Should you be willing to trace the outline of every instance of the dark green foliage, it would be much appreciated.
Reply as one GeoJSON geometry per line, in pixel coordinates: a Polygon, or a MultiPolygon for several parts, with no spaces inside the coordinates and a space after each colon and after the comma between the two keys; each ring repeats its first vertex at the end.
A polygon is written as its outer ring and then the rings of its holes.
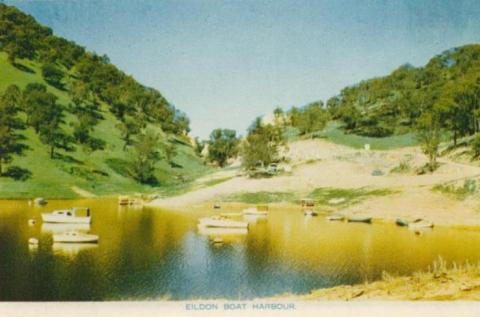
{"type": "Polygon", "coordinates": [[[323,130],[330,119],[330,116],[327,110],[323,107],[323,103],[320,101],[308,105],[299,109],[294,107],[290,110],[289,114],[290,118],[290,124],[299,130],[300,135],[304,135],[310,133],[323,130]]]}
{"type": "Polygon", "coordinates": [[[154,174],[156,162],[160,160],[160,154],[158,150],[159,144],[157,135],[150,131],[145,132],[147,133],[143,133],[138,136],[138,140],[134,143],[133,147],[134,153],[134,157],[132,161],[132,172],[135,179],[142,183],[154,185],[158,183],[158,182],[154,174]]]}
{"type": "Polygon", "coordinates": [[[34,18],[21,12],[17,8],[0,3],[0,50],[7,52],[10,60],[13,64],[17,58],[36,59],[43,63],[42,74],[48,83],[58,88],[63,88],[62,81],[64,75],[62,67],[72,73],[74,78],[85,85],[85,89],[110,106],[110,110],[122,122],[126,115],[135,117],[136,122],[143,122],[158,123],[165,132],[179,134],[189,132],[189,121],[186,115],[176,109],[156,90],[143,86],[111,64],[107,55],[100,56],[87,51],[73,42],[54,36],[51,29],[38,24],[34,18]]]}
{"type": "Polygon", "coordinates": [[[478,158],[480,157],[480,134],[476,134],[474,138],[471,142],[471,145],[473,153],[473,158],[477,159],[478,158]]]}
{"type": "Polygon", "coordinates": [[[54,64],[52,63],[47,63],[49,64],[44,64],[41,69],[42,71],[42,75],[44,78],[46,82],[55,87],[61,89],[63,89],[62,79],[63,79],[65,75],[63,71],[54,64]]]}
{"type": "Polygon", "coordinates": [[[228,159],[235,157],[238,153],[238,149],[239,139],[236,134],[236,130],[224,129],[216,129],[211,132],[210,137],[208,144],[208,157],[211,162],[216,162],[220,167],[224,167],[228,159]]]}
{"type": "Polygon", "coordinates": [[[28,148],[23,142],[24,138],[18,131],[24,129],[24,122],[18,118],[18,113],[20,109],[19,105],[21,98],[21,92],[17,86],[12,85],[7,88],[4,94],[0,96],[0,176],[2,176],[3,170],[2,166],[11,162],[14,155],[20,155],[28,148]]]}
{"type": "Polygon", "coordinates": [[[280,158],[278,157],[279,147],[285,142],[282,129],[278,126],[269,124],[263,124],[260,118],[257,118],[249,129],[249,132],[242,148],[242,163],[245,169],[249,170],[261,167],[265,167],[274,162],[278,161],[280,158]]]}
{"type": "Polygon", "coordinates": [[[441,117],[441,126],[451,132],[455,143],[458,137],[474,134],[479,130],[480,88],[480,45],[468,45],[446,51],[430,60],[426,66],[416,68],[408,64],[402,66],[387,76],[363,81],[356,85],[344,88],[339,95],[328,100],[327,106],[334,119],[341,119],[345,124],[345,129],[356,134],[379,137],[404,133],[415,129],[416,123],[424,112],[431,112],[433,105],[441,117]]]}

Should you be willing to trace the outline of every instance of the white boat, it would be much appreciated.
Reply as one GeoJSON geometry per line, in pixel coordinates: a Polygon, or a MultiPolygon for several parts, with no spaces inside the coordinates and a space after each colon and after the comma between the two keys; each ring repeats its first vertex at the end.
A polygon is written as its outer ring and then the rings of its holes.
{"type": "Polygon", "coordinates": [[[91,222],[90,212],[90,208],[70,208],[68,209],[56,210],[50,213],[42,213],[42,221],[50,223],[82,223],[87,224],[91,222]],[[87,216],[77,216],[77,210],[86,210],[87,216]]]}
{"type": "Polygon", "coordinates": [[[408,228],[414,230],[429,228],[433,228],[434,226],[435,225],[431,222],[426,220],[420,219],[415,220],[415,221],[408,224],[408,228]]]}
{"type": "Polygon", "coordinates": [[[268,215],[268,211],[261,211],[256,208],[257,207],[252,207],[250,208],[245,209],[241,212],[245,215],[253,215],[264,216],[268,215]]]}
{"type": "Polygon", "coordinates": [[[248,223],[240,221],[232,220],[219,216],[211,216],[213,217],[208,217],[199,219],[199,224],[206,227],[228,228],[248,228],[248,223]]]}
{"type": "Polygon", "coordinates": [[[94,243],[98,242],[99,238],[98,235],[81,233],[77,231],[69,231],[59,234],[54,234],[53,237],[53,242],[56,243],[94,243]]]}
{"type": "Polygon", "coordinates": [[[345,218],[346,217],[340,214],[333,214],[326,217],[326,219],[330,221],[343,221],[345,218]]]}

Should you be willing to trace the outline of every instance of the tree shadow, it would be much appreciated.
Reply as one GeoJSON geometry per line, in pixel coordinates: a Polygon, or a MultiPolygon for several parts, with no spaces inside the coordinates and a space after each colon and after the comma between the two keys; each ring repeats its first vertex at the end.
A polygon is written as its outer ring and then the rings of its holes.
{"type": "Polygon", "coordinates": [[[7,169],[8,170],[1,175],[4,176],[9,177],[11,178],[18,181],[25,181],[31,177],[32,175],[31,171],[17,166],[11,166],[7,169]]]}
{"type": "Polygon", "coordinates": [[[35,74],[35,71],[27,66],[16,62],[12,64],[14,65],[13,66],[18,69],[24,72],[31,73],[31,74],[35,74]]]}
{"type": "Polygon", "coordinates": [[[84,162],[77,159],[72,156],[64,154],[59,153],[55,153],[53,158],[56,159],[61,160],[67,163],[82,165],[84,164],[84,162]]]}
{"type": "Polygon", "coordinates": [[[169,164],[172,168],[183,168],[183,166],[172,161],[170,161],[169,164]]]}

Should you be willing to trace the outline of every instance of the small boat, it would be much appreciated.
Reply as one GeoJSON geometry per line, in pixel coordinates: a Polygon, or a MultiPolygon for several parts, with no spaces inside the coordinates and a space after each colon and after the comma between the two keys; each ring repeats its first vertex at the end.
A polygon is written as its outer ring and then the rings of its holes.
{"type": "Polygon", "coordinates": [[[97,235],[91,234],[87,234],[81,233],[77,231],[69,231],[59,234],[54,234],[53,237],[53,242],[56,243],[94,243],[98,242],[99,238],[97,235]]]}
{"type": "Polygon", "coordinates": [[[371,223],[372,221],[372,217],[366,216],[353,216],[348,218],[348,222],[352,222],[367,223],[371,223]]]}
{"type": "Polygon", "coordinates": [[[56,210],[50,213],[42,213],[42,221],[49,223],[87,223],[87,224],[91,222],[90,212],[90,208],[70,208],[68,209],[56,210]],[[77,216],[77,210],[86,210],[87,216],[77,216]]]}
{"type": "Polygon", "coordinates": [[[130,204],[130,200],[128,196],[119,196],[118,199],[118,204],[122,206],[128,205],[130,204]]]}
{"type": "Polygon", "coordinates": [[[333,214],[326,217],[326,219],[330,221],[343,221],[345,218],[345,216],[338,214],[333,214]]]}
{"type": "Polygon", "coordinates": [[[39,244],[39,240],[36,238],[33,237],[29,239],[28,242],[30,245],[37,245],[39,244]]]}
{"type": "Polygon", "coordinates": [[[33,219],[29,219],[28,221],[28,225],[32,226],[36,224],[36,220],[32,218],[33,219]]]}
{"type": "Polygon", "coordinates": [[[39,197],[34,199],[34,204],[38,206],[42,206],[47,204],[48,203],[46,199],[42,197],[39,197]]]}
{"type": "Polygon", "coordinates": [[[397,218],[395,222],[396,224],[396,225],[400,226],[404,226],[405,227],[409,226],[409,222],[406,220],[401,218],[397,218]]]}
{"type": "Polygon", "coordinates": [[[242,216],[242,213],[240,212],[227,212],[223,213],[220,213],[220,216],[225,217],[238,217],[242,216]]]}
{"type": "Polygon", "coordinates": [[[418,219],[408,224],[409,229],[415,230],[429,228],[433,228],[434,226],[435,225],[431,222],[426,220],[420,219],[418,219]]]}
{"type": "Polygon", "coordinates": [[[253,207],[245,209],[242,211],[244,215],[251,215],[264,216],[268,215],[268,211],[263,211],[259,210],[255,207],[253,207]]]}
{"type": "Polygon", "coordinates": [[[315,204],[313,199],[307,198],[303,198],[301,201],[301,206],[304,207],[314,207],[315,204]]]}
{"type": "Polygon", "coordinates": [[[214,209],[220,209],[221,207],[221,205],[217,203],[216,202],[213,206],[214,209]]]}
{"type": "Polygon", "coordinates": [[[312,210],[308,209],[309,210],[305,210],[304,213],[305,216],[317,216],[318,214],[318,213],[312,210]]]}
{"type": "Polygon", "coordinates": [[[227,218],[219,216],[211,216],[213,217],[208,217],[199,219],[199,224],[206,227],[230,228],[248,228],[248,223],[246,222],[239,221],[227,219],[227,218]]]}

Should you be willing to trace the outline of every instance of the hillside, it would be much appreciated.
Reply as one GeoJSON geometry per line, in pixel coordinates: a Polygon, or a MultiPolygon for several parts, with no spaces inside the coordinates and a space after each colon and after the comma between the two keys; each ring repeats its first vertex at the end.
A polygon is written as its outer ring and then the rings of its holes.
{"type": "Polygon", "coordinates": [[[157,91],[141,85],[109,63],[108,58],[99,59],[76,44],[54,36],[49,29],[39,25],[29,16],[12,7],[0,4],[0,38],[2,42],[0,49],[0,96],[13,84],[26,96],[25,88],[30,84],[44,85],[49,93],[54,95],[63,115],[59,129],[70,143],[62,149],[63,144],[58,145],[53,156],[47,140],[30,124],[34,118],[28,111],[29,104],[25,97],[18,103],[18,118],[27,124],[16,132],[26,138],[22,142],[28,149],[2,163],[7,167],[14,167],[21,171],[20,175],[11,176],[4,173],[0,179],[0,198],[23,198],[41,196],[52,198],[72,198],[81,196],[110,195],[121,193],[143,192],[170,193],[187,187],[189,183],[209,170],[195,154],[188,136],[188,118],[168,103],[157,91]],[[139,181],[132,171],[131,162],[136,154],[135,144],[143,134],[148,132],[156,135],[157,158],[154,164],[153,183],[139,181]],[[46,80],[44,67],[52,64],[64,74],[58,85],[46,80]],[[25,36],[26,46],[35,51],[33,55],[20,54],[18,48],[11,48],[5,38],[21,41],[25,36]],[[82,125],[83,114],[80,110],[88,109],[95,106],[94,112],[98,119],[87,121],[90,125],[82,125]],[[75,97],[74,90],[77,86],[85,87],[87,97],[83,99],[75,97]],[[65,45],[80,53],[67,61],[65,45]],[[46,61],[44,51],[55,52],[46,61]],[[103,80],[102,76],[113,78],[111,82],[103,80]],[[129,133],[128,129],[133,123],[135,128],[129,133]],[[77,136],[77,129],[84,133],[77,136]],[[12,63],[12,53],[15,57],[12,63]]]}
{"type": "Polygon", "coordinates": [[[436,116],[442,128],[450,132],[454,139],[467,135],[472,135],[479,131],[478,112],[480,105],[480,44],[471,44],[447,50],[434,57],[423,67],[415,67],[409,64],[402,65],[387,76],[369,79],[345,88],[336,96],[329,99],[326,104],[335,119],[342,120],[345,124],[345,128],[348,132],[366,136],[380,137],[401,134],[412,131],[425,113],[436,116]]]}

